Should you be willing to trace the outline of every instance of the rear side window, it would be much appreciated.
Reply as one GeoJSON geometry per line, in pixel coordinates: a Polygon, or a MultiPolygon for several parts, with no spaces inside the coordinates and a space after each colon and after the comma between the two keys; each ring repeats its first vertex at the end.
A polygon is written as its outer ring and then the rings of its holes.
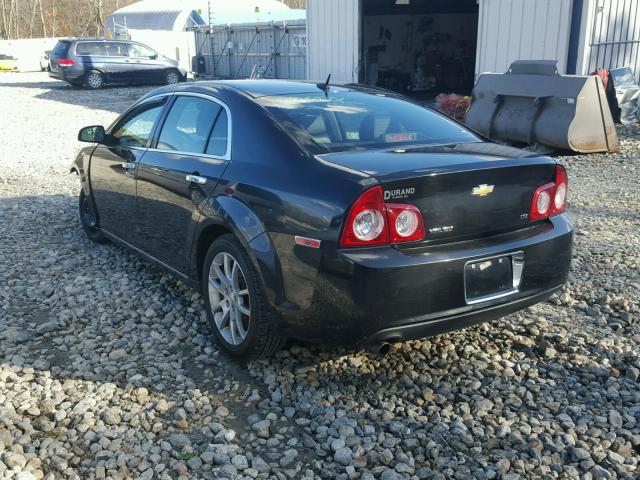
{"type": "Polygon", "coordinates": [[[53,50],[52,51],[52,57],[55,58],[61,58],[66,56],[70,46],[70,42],[66,41],[59,41],[55,46],[53,50]]]}
{"type": "Polygon", "coordinates": [[[106,42],[107,52],[108,56],[117,57],[125,57],[129,56],[128,47],[126,43],[116,42],[106,42]]]}
{"type": "Polygon", "coordinates": [[[213,126],[221,111],[225,110],[215,102],[201,98],[186,96],[178,96],[173,104],[162,128],[157,145],[158,149],[168,150],[198,154],[202,154],[212,133],[213,126]]]}
{"type": "Polygon", "coordinates": [[[75,51],[76,55],[86,55],[105,56],[106,52],[105,43],[103,42],[81,42],[77,43],[75,51]]]}
{"type": "Polygon", "coordinates": [[[112,131],[111,135],[114,140],[115,146],[124,147],[146,147],[148,141],[165,102],[164,98],[159,101],[150,102],[135,109],[119,121],[112,131]]]}
{"type": "Polygon", "coordinates": [[[207,146],[206,153],[210,155],[221,157],[227,155],[228,143],[228,116],[225,109],[222,108],[214,126],[207,146]]]}

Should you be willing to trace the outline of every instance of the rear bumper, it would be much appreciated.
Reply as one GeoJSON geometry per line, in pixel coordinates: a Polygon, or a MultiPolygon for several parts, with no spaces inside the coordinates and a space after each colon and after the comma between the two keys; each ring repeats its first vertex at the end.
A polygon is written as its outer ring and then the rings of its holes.
{"type": "Polygon", "coordinates": [[[389,246],[363,249],[338,249],[326,247],[317,252],[320,257],[317,269],[310,270],[311,261],[304,268],[286,269],[283,273],[288,308],[278,308],[282,314],[281,333],[305,340],[339,344],[351,344],[414,339],[457,329],[503,316],[546,299],[566,281],[571,263],[573,239],[573,225],[568,215],[564,214],[553,218],[547,222],[521,231],[460,243],[400,250],[389,246]],[[473,304],[467,304],[464,286],[464,265],[469,261],[523,251],[525,262],[519,290],[514,294],[501,298],[473,304]]]}
{"type": "Polygon", "coordinates": [[[74,66],[55,71],[51,70],[48,73],[49,77],[60,80],[68,82],[82,82],[84,78],[85,73],[83,69],[77,68],[74,64],[74,66]]]}
{"type": "Polygon", "coordinates": [[[549,290],[527,297],[512,301],[504,300],[507,302],[462,313],[454,311],[440,312],[438,317],[430,320],[387,328],[375,332],[359,342],[365,344],[404,341],[423,338],[469,327],[481,323],[493,320],[533,305],[547,299],[563,285],[560,285],[549,290]]]}

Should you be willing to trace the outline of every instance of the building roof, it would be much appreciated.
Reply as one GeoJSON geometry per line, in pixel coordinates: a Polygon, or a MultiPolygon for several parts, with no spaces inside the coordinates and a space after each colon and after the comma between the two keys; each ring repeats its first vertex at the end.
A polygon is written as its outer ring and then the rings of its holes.
{"type": "Polygon", "coordinates": [[[209,4],[212,11],[212,23],[218,25],[304,19],[306,11],[291,9],[279,0],[210,0],[146,0],[142,0],[115,11],[107,21],[107,28],[113,31],[126,28],[132,30],[157,30],[180,31],[193,26],[209,24],[209,4]]]}

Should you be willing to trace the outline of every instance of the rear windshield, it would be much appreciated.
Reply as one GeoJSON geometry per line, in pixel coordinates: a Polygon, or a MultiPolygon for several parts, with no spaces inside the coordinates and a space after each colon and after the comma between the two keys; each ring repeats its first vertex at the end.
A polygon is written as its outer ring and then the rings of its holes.
{"type": "Polygon", "coordinates": [[[420,145],[462,143],[481,141],[478,137],[451,120],[413,102],[387,95],[338,90],[329,92],[327,96],[322,92],[310,94],[269,96],[258,98],[257,101],[270,111],[285,128],[305,143],[315,146],[317,152],[329,152],[355,149],[378,148],[398,148],[402,145],[420,145]]]}
{"type": "Polygon", "coordinates": [[[70,43],[71,42],[63,41],[59,41],[55,46],[52,52],[52,57],[57,58],[65,57],[69,49],[70,43]]]}

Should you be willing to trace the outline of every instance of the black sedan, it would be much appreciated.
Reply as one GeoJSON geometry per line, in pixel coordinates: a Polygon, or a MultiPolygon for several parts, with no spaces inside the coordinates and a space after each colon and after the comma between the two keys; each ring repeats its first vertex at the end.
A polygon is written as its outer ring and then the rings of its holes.
{"type": "Polygon", "coordinates": [[[108,128],[97,126],[82,128],[78,139],[94,144],[80,151],[71,169],[81,177],[80,221],[92,241],[117,241],[161,265],[202,291],[210,324],[221,345],[232,355],[257,357],[274,353],[287,338],[336,344],[379,344],[424,337],[500,317],[546,299],[566,281],[572,255],[573,225],[566,212],[567,180],[565,169],[550,158],[492,143],[445,117],[391,92],[359,86],[338,86],[288,81],[248,80],[172,85],[147,94],[108,128]]]}

